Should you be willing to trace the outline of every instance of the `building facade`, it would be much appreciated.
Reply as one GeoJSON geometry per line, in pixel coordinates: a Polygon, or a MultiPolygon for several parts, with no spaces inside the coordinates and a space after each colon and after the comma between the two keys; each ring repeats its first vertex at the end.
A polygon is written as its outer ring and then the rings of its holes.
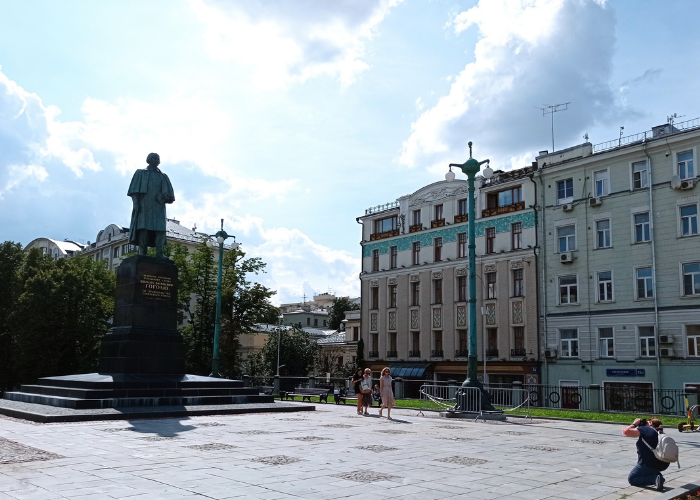
{"type": "MultiPolygon", "coordinates": [[[[571,386],[599,384],[604,387],[655,388],[681,388],[690,384],[700,384],[700,238],[698,231],[699,194],[696,159],[700,136],[699,119],[685,124],[659,126],[646,133],[594,146],[588,143],[552,153],[543,152],[538,156],[539,226],[541,281],[542,322],[544,359],[544,381],[550,384],[571,386]]],[[[607,408],[614,409],[614,402],[606,401],[607,408]]]]}
{"type": "MultiPolygon", "coordinates": [[[[365,346],[365,356],[374,371],[386,366],[402,369],[411,366],[416,377],[440,380],[463,379],[467,370],[468,338],[467,227],[467,181],[461,180],[449,183],[444,181],[426,186],[390,204],[369,209],[357,220],[362,222],[361,318],[360,332],[365,346]]],[[[479,376],[491,382],[508,383],[515,381],[534,383],[539,382],[539,358],[537,322],[537,266],[534,250],[536,246],[535,185],[531,180],[535,168],[530,167],[510,172],[498,172],[489,180],[477,179],[476,208],[477,304],[479,376]]]]}

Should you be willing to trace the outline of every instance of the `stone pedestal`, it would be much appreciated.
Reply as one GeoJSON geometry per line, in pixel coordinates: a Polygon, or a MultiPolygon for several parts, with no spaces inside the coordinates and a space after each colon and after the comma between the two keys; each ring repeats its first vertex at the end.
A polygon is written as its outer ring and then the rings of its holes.
{"type": "Polygon", "coordinates": [[[185,374],[183,339],[177,329],[177,286],[178,270],[173,261],[138,255],[125,259],[117,269],[117,284],[115,298],[115,309],[113,327],[104,337],[98,369],[99,373],[145,374],[185,374]]]}

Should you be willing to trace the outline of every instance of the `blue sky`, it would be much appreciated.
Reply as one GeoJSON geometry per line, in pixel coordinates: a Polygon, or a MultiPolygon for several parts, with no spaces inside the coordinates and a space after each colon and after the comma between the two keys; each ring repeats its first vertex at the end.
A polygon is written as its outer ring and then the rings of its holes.
{"type": "Polygon", "coordinates": [[[360,230],[354,219],[368,207],[392,200],[442,178],[448,162],[464,162],[468,140],[475,142],[475,154],[504,169],[528,165],[540,149],[551,149],[550,124],[535,107],[571,101],[569,110],[555,116],[555,145],[558,149],[580,143],[585,132],[594,144],[616,138],[621,124],[630,135],[664,122],[674,112],[688,119],[700,116],[698,98],[700,39],[696,33],[700,4],[692,1],[490,0],[481,2],[397,0],[329,2],[300,0],[289,2],[190,0],[97,2],[68,0],[61,2],[0,2],[0,239],[27,243],[37,237],[90,240],[109,223],[129,224],[130,201],[124,194],[134,169],[144,167],[147,153],[158,152],[178,198],[168,213],[186,225],[214,232],[221,216],[248,252],[268,262],[268,272],[260,281],[278,290],[282,303],[331,289],[340,294],[359,294],[360,230]]]}

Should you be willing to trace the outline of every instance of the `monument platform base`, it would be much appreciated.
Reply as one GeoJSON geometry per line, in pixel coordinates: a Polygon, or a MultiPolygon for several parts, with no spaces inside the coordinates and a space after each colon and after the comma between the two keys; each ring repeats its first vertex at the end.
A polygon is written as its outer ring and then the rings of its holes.
{"type": "Polygon", "coordinates": [[[445,412],[440,412],[440,416],[446,418],[469,419],[474,420],[478,418],[483,420],[487,420],[506,421],[506,416],[501,412],[463,412],[443,411],[445,412]]]}

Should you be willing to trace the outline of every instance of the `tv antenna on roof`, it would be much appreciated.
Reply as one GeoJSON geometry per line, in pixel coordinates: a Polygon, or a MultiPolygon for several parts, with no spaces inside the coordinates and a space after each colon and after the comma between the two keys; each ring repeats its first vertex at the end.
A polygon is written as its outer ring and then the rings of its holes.
{"type": "Polygon", "coordinates": [[[667,117],[667,121],[672,128],[673,126],[673,124],[676,119],[677,118],[681,118],[685,116],[686,115],[677,115],[677,113],[673,113],[672,115],[668,116],[667,117]]]}
{"type": "Polygon", "coordinates": [[[554,152],[554,130],[553,123],[554,113],[562,111],[568,110],[568,106],[572,102],[567,102],[559,104],[551,105],[542,105],[545,107],[539,108],[543,113],[543,117],[547,115],[551,115],[551,123],[552,145],[552,152],[554,152]]]}

